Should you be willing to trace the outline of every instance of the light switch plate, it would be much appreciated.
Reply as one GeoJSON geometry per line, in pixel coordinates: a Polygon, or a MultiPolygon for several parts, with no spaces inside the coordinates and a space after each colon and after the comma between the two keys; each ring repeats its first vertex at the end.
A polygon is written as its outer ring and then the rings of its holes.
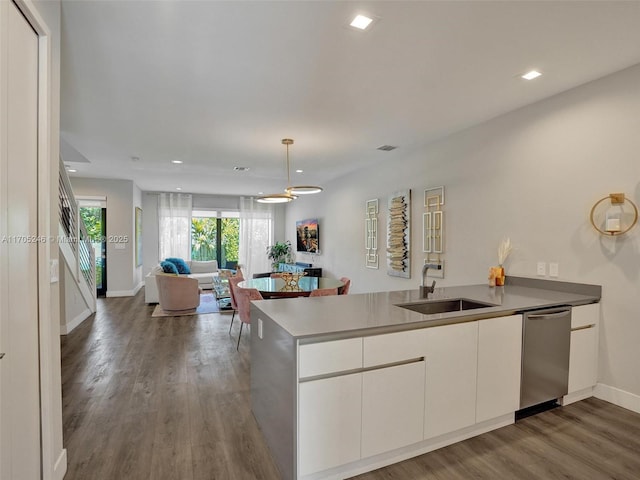
{"type": "Polygon", "coordinates": [[[559,264],[554,262],[550,263],[549,264],[549,276],[552,277],[557,278],[559,275],[559,264]]]}
{"type": "Polygon", "coordinates": [[[539,261],[537,264],[537,275],[540,276],[546,276],[546,262],[539,261]]]}
{"type": "Polygon", "coordinates": [[[55,283],[59,281],[59,260],[57,259],[51,259],[50,262],[50,283],[55,283]]]}

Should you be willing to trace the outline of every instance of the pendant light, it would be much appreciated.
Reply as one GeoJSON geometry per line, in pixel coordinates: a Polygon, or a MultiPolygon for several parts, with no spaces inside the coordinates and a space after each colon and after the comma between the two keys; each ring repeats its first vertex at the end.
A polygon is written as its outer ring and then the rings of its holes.
{"type": "MultiPolygon", "coordinates": [[[[293,195],[303,195],[319,193],[323,191],[322,187],[309,185],[300,185],[296,186],[288,186],[286,190],[287,193],[293,195]]],[[[289,169],[288,150],[288,146],[293,143],[293,139],[283,139],[282,143],[287,145],[287,164],[289,169]]]]}
{"type": "Polygon", "coordinates": [[[289,158],[288,146],[293,143],[293,139],[282,139],[282,143],[286,145],[287,151],[286,159],[287,177],[287,187],[285,190],[286,193],[282,193],[270,194],[257,197],[256,201],[260,203],[267,203],[271,204],[280,203],[287,203],[297,198],[297,196],[290,193],[288,190],[290,186],[289,158]]]}
{"type": "Polygon", "coordinates": [[[289,145],[293,144],[295,140],[286,138],[281,141],[286,147],[287,186],[284,193],[272,194],[257,197],[256,201],[260,203],[287,203],[297,198],[298,195],[318,193],[322,191],[322,187],[312,186],[290,186],[290,172],[289,149],[289,145]]]}

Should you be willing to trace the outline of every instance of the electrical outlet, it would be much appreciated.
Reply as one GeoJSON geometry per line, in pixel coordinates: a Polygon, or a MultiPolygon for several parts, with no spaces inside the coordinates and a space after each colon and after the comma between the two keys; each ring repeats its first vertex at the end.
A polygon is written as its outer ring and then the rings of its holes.
{"type": "Polygon", "coordinates": [[[552,277],[557,278],[559,275],[559,264],[554,262],[553,263],[549,263],[549,276],[552,277]]]}
{"type": "Polygon", "coordinates": [[[537,275],[540,276],[546,276],[546,262],[539,261],[537,264],[537,275]]]}

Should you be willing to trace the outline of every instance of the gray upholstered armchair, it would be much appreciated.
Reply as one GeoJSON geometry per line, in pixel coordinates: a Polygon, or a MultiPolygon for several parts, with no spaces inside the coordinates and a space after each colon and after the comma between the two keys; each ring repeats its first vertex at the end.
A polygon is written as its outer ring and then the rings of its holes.
{"type": "Polygon", "coordinates": [[[200,290],[197,279],[184,276],[180,276],[168,274],[159,274],[154,275],[158,289],[160,307],[165,311],[178,311],[194,309],[198,307],[200,303],[200,290]]]}

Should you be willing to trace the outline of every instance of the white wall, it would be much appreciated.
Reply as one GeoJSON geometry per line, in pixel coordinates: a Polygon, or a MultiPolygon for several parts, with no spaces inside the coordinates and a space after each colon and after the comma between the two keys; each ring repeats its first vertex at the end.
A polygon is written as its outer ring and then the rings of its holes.
{"type": "MultiPolygon", "coordinates": [[[[133,253],[133,279],[134,291],[136,292],[144,285],[143,270],[143,263],[139,266],[136,265],[136,236],[135,213],[135,207],[142,208],[142,192],[134,182],[133,187],[133,204],[134,208],[133,210],[132,227],[131,245],[133,253]]],[[[142,261],[144,261],[144,250],[143,248],[142,261]]],[[[144,230],[142,233],[144,242],[144,230]]],[[[144,219],[144,208],[142,214],[144,219]]]]}
{"type": "Polygon", "coordinates": [[[69,333],[93,313],[87,304],[79,288],[74,275],[69,268],[66,261],[62,260],[60,267],[60,295],[62,300],[60,311],[60,334],[65,335],[69,333]]]}
{"type": "Polygon", "coordinates": [[[640,336],[640,301],[640,226],[623,236],[614,238],[601,236],[590,226],[589,213],[595,201],[613,192],[623,192],[636,203],[640,203],[640,66],[635,66],[424,146],[413,152],[404,150],[402,145],[394,152],[372,154],[372,162],[384,154],[386,161],[328,184],[321,196],[300,199],[288,206],[286,221],[287,239],[294,240],[296,219],[319,217],[322,253],[313,263],[324,267],[327,274],[351,277],[353,292],[416,288],[419,283],[419,270],[424,257],[421,251],[422,195],[425,188],[444,185],[446,189],[446,278],[437,282],[441,285],[485,283],[489,267],[497,263],[496,250],[501,238],[509,236],[516,248],[506,263],[507,274],[536,277],[536,261],[559,262],[560,280],[603,285],[599,382],[640,397],[640,351],[638,347],[640,336]],[[412,279],[404,279],[387,276],[383,248],[379,271],[364,267],[364,209],[366,199],[379,198],[381,203],[379,246],[386,244],[386,202],[391,191],[412,188],[412,279]]]}
{"type": "Polygon", "coordinates": [[[153,267],[157,265],[159,261],[158,224],[158,194],[145,192],[142,195],[143,223],[142,227],[143,231],[143,277],[147,275],[153,267]]]}
{"type": "Polygon", "coordinates": [[[106,196],[107,208],[107,297],[134,295],[141,286],[135,263],[135,205],[142,205],[141,198],[137,199],[138,203],[134,202],[134,192],[136,188],[132,180],[99,179],[72,177],[71,182],[74,194],[78,196],[106,196]],[[116,248],[121,245],[125,248],[116,248]],[[127,241],[122,241],[125,236],[127,241]]]}

